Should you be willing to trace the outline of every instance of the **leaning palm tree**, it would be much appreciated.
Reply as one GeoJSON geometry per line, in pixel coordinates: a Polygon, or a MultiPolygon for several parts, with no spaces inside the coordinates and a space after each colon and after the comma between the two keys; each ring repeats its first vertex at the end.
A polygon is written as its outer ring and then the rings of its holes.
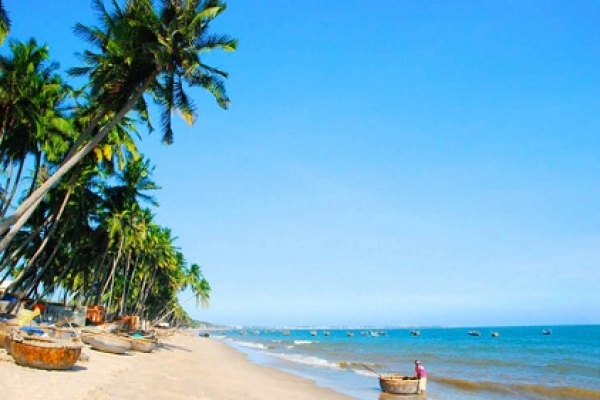
{"type": "Polygon", "coordinates": [[[10,30],[11,21],[3,5],[3,1],[1,0],[0,1],[0,43],[1,45],[4,41],[10,30]]]}
{"type": "Polygon", "coordinates": [[[173,111],[179,111],[189,124],[195,121],[195,106],[186,92],[186,87],[200,87],[210,92],[215,98],[220,107],[227,108],[229,102],[223,82],[228,73],[203,63],[201,53],[217,49],[232,51],[237,48],[237,41],[225,35],[210,34],[208,28],[211,22],[226,9],[226,4],[219,0],[160,0],[161,7],[157,10],[151,0],[128,0],[123,8],[113,0],[114,11],[107,10],[101,0],[94,0],[94,6],[101,16],[102,28],[76,25],[76,32],[97,48],[98,52],[86,51],[82,57],[87,66],[71,69],[73,76],[86,76],[90,78],[89,91],[96,106],[96,111],[90,123],[80,136],[55,173],[20,205],[14,213],[0,224],[0,235],[5,236],[0,243],[0,253],[9,245],[12,236],[24,224],[43,197],[67,172],[99,144],[113,127],[128,113],[133,110],[147,116],[147,110],[143,94],[148,93],[162,108],[161,123],[164,143],[171,143],[173,139],[171,116],[173,111]],[[100,124],[106,117],[110,117],[108,123],[100,124]]]}
{"type": "MultiPolygon", "coordinates": [[[[4,187],[7,191],[6,196],[0,199],[0,218],[3,218],[11,203],[16,191],[22,184],[21,179],[23,170],[29,158],[33,158],[34,175],[40,172],[44,152],[48,160],[53,156],[43,149],[51,150],[55,153],[60,153],[62,147],[59,142],[66,143],[69,138],[70,125],[63,112],[62,108],[70,90],[56,73],[58,66],[49,62],[48,46],[39,46],[33,38],[25,43],[14,41],[10,44],[11,55],[6,56],[0,55],[0,170],[10,171],[15,170],[14,176],[8,172],[4,187]]],[[[31,182],[36,182],[36,175],[31,182]]]]}

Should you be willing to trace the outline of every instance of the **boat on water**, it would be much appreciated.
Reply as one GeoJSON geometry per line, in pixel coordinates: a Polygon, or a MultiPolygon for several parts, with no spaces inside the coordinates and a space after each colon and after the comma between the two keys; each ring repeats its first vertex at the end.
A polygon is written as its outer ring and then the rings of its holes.
{"type": "Polygon", "coordinates": [[[410,333],[412,336],[418,336],[420,335],[420,331],[418,330],[411,330],[410,333]]]}
{"type": "Polygon", "coordinates": [[[83,346],[80,341],[72,339],[58,339],[36,335],[28,336],[22,336],[14,331],[8,338],[8,349],[16,364],[27,367],[46,370],[66,370],[71,369],[80,357],[83,346]]]}
{"type": "Polygon", "coordinates": [[[499,335],[499,332],[493,331],[491,334],[492,337],[499,337],[500,333],[499,335]]]}
{"type": "Polygon", "coordinates": [[[471,336],[480,336],[480,332],[477,330],[472,330],[468,332],[468,335],[471,336]]]}
{"type": "Polygon", "coordinates": [[[419,379],[413,377],[405,376],[398,374],[384,374],[379,376],[379,383],[382,391],[387,393],[394,394],[404,395],[411,394],[419,394],[420,390],[419,385],[419,379]]]}
{"type": "Polygon", "coordinates": [[[355,336],[354,335],[354,333],[352,332],[346,332],[346,336],[351,337],[355,336]]]}
{"type": "Polygon", "coordinates": [[[310,335],[314,337],[315,336],[317,336],[317,332],[316,331],[312,331],[311,330],[310,335]]]}
{"type": "Polygon", "coordinates": [[[552,330],[550,329],[546,330],[543,330],[542,333],[544,335],[550,335],[552,334],[552,330]]]}

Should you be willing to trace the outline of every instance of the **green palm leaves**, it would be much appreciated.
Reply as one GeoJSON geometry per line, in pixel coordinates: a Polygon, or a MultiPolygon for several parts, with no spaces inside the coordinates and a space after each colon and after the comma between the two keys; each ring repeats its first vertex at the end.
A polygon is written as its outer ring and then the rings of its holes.
{"type": "Polygon", "coordinates": [[[1,45],[4,41],[10,30],[11,21],[3,5],[3,4],[2,0],[0,0],[0,43],[1,45]]]}
{"type": "Polygon", "coordinates": [[[146,111],[146,104],[140,100],[141,91],[146,91],[161,108],[161,124],[164,143],[172,143],[174,134],[172,129],[171,116],[175,110],[189,123],[195,122],[196,109],[185,88],[201,87],[211,93],[222,108],[227,108],[229,101],[223,81],[228,73],[203,63],[201,57],[206,52],[219,49],[230,51],[237,49],[237,41],[225,35],[209,34],[209,25],[226,7],[221,1],[161,1],[162,7],[156,11],[149,0],[129,0],[123,8],[113,2],[113,10],[108,10],[100,0],[94,0],[94,6],[100,15],[101,27],[88,27],[80,24],[75,27],[75,32],[91,44],[95,49],[82,53],[81,58],[86,66],[70,69],[71,75],[90,77],[89,92],[103,104],[107,112],[116,112],[129,104],[140,112],[146,111]]]}

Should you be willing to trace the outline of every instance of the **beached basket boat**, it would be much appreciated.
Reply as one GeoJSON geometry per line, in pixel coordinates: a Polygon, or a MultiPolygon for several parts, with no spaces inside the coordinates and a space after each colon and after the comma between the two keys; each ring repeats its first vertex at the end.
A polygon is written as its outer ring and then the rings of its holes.
{"type": "Polygon", "coordinates": [[[8,352],[9,350],[9,341],[10,335],[14,327],[6,325],[7,324],[1,323],[0,324],[0,348],[5,348],[8,352]]]}
{"type": "Polygon", "coordinates": [[[105,333],[92,333],[82,332],[81,340],[93,349],[107,353],[118,354],[126,354],[132,347],[131,343],[128,339],[111,334],[105,333]]]}
{"type": "Polygon", "coordinates": [[[382,391],[392,394],[419,394],[419,379],[413,377],[405,376],[398,374],[384,374],[379,376],[379,381],[382,391]]]}
{"type": "Polygon", "coordinates": [[[131,350],[134,351],[148,353],[152,352],[156,346],[156,340],[141,338],[130,337],[129,339],[131,344],[131,350]]]}
{"type": "Polygon", "coordinates": [[[69,340],[61,340],[50,338],[35,336],[25,337],[13,332],[8,341],[10,352],[16,363],[22,366],[47,370],[64,370],[71,369],[77,361],[81,355],[82,345],[79,341],[69,340]]]}

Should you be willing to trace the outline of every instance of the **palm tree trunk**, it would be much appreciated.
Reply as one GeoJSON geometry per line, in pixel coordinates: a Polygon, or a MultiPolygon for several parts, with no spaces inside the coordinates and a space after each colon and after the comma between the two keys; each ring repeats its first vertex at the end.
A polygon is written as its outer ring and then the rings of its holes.
{"type": "Polygon", "coordinates": [[[0,271],[5,269],[8,264],[14,264],[8,270],[4,277],[0,279],[0,283],[2,283],[14,269],[14,265],[29,243],[33,240],[34,237],[38,235],[43,228],[54,218],[54,214],[48,216],[44,222],[38,226],[18,248],[13,251],[9,256],[6,251],[3,255],[2,262],[0,266],[0,271]]]}
{"type": "Polygon", "coordinates": [[[12,184],[12,188],[7,196],[3,196],[2,202],[3,202],[2,206],[2,210],[0,212],[0,218],[4,218],[9,209],[17,190],[19,181],[20,181],[23,168],[23,164],[22,160],[19,164],[19,167],[17,171],[17,176],[12,183],[13,173],[13,165],[11,165],[9,173],[7,177],[5,187],[7,193],[9,188],[12,184]]]}
{"type": "Polygon", "coordinates": [[[127,258],[125,268],[123,273],[123,277],[124,279],[122,293],[121,300],[119,306],[119,315],[123,315],[124,307],[125,303],[125,299],[127,284],[127,278],[129,273],[129,269],[131,265],[131,249],[127,254],[127,258]]]}
{"type": "Polygon", "coordinates": [[[5,208],[2,211],[2,218],[5,215],[13,200],[20,182],[24,166],[24,162],[22,159],[19,164],[19,167],[17,171],[17,175],[15,178],[11,192],[9,196],[6,200],[5,208]]]}
{"type": "Polygon", "coordinates": [[[178,303],[175,307],[173,307],[169,310],[168,306],[164,308],[161,312],[162,313],[166,312],[168,313],[162,315],[154,324],[155,325],[159,323],[164,321],[166,319],[172,314],[176,311],[177,307],[181,307],[182,305],[195,298],[197,296],[193,295],[192,296],[188,298],[182,302],[178,303]]]}
{"type": "MultiPolygon", "coordinates": [[[[131,273],[128,280],[125,281],[124,291],[123,298],[126,299],[129,295],[130,290],[131,292],[131,287],[135,278],[135,275],[136,267],[138,264],[140,255],[138,253],[136,256],[136,260],[133,264],[131,268],[131,273]]],[[[125,304],[121,311],[122,313],[126,313],[132,308],[127,306],[129,304],[125,304]]],[[[129,314],[124,314],[127,315],[129,314]]]]}
{"type": "Polygon", "coordinates": [[[150,291],[154,282],[156,275],[157,268],[154,268],[152,276],[148,282],[140,302],[140,313],[145,313],[145,303],[150,293],[150,291]]]}
{"type": "Polygon", "coordinates": [[[31,295],[27,292],[33,291],[39,283],[44,273],[48,268],[54,259],[59,248],[63,241],[61,237],[59,241],[48,258],[42,267],[37,271],[35,276],[23,291],[24,294],[25,292],[28,296],[31,295]]]}
{"type": "MultiPolygon", "coordinates": [[[[57,277],[56,282],[60,283],[66,274],[71,268],[72,264],[74,260],[75,259],[71,258],[68,263],[63,269],[59,276],[57,277]]],[[[55,287],[51,286],[49,286],[45,288],[45,290],[40,295],[36,297],[36,300],[42,299],[55,287]]]]}
{"type": "MultiPolygon", "coordinates": [[[[45,236],[42,242],[23,270],[19,276],[13,282],[9,287],[9,290],[13,290],[14,287],[18,287],[21,283],[20,281],[24,275],[26,271],[34,266],[37,259],[44,249],[48,243],[54,232],[63,213],[69,198],[72,192],[72,188],[70,187],[65,195],[57,214],[53,214],[55,218],[51,221],[51,225],[50,229],[45,236]]],[[[54,254],[55,253],[58,248],[54,249],[54,254]]]]}

